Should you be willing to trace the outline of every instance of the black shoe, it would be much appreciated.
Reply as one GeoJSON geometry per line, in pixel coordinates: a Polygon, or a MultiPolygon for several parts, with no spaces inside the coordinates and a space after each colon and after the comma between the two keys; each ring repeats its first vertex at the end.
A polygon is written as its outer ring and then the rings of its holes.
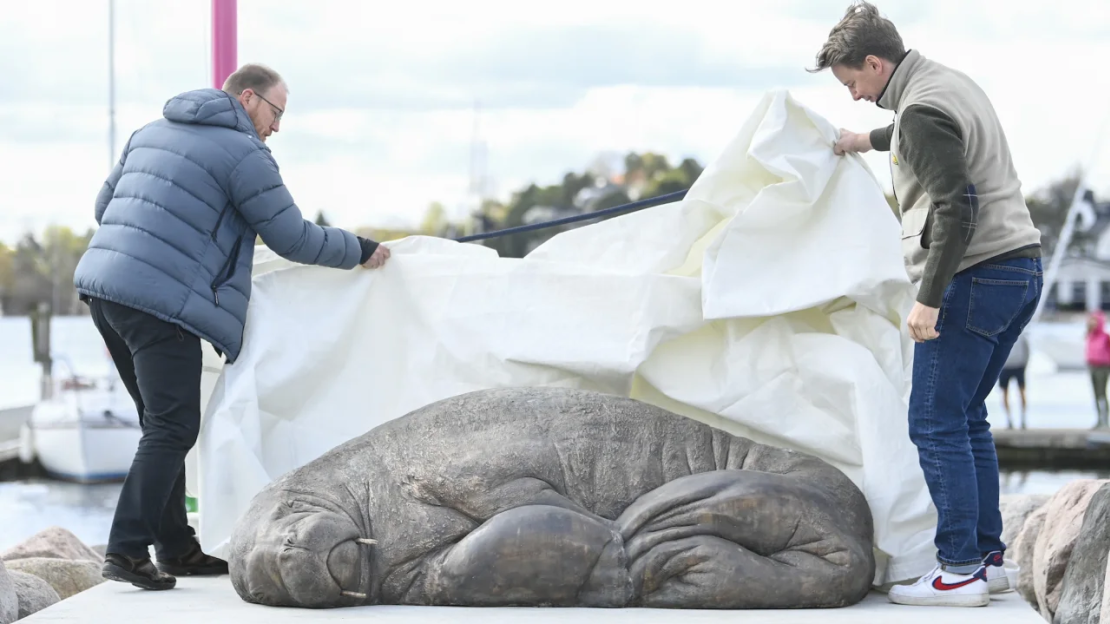
{"type": "Polygon", "coordinates": [[[227,561],[203,553],[199,544],[194,539],[189,550],[179,557],[166,559],[158,558],[158,568],[167,573],[179,576],[225,575],[229,573],[227,561]]]}
{"type": "Polygon", "coordinates": [[[142,589],[153,590],[165,590],[174,588],[176,584],[176,578],[159,570],[148,557],[137,559],[114,553],[110,553],[105,556],[105,561],[102,567],[102,576],[107,579],[131,584],[142,589]]]}

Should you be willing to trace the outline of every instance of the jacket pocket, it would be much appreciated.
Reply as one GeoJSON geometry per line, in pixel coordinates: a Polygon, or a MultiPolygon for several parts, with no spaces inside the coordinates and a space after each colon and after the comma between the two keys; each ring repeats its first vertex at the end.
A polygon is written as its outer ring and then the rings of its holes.
{"type": "Polygon", "coordinates": [[[912,239],[919,239],[922,249],[928,249],[928,233],[932,212],[929,205],[924,207],[914,208],[902,214],[902,235],[903,245],[912,239]]]}
{"type": "Polygon", "coordinates": [[[216,275],[210,285],[213,293],[214,302],[217,307],[219,306],[218,290],[232,278],[235,272],[240,251],[243,242],[239,239],[233,247],[220,271],[216,275]]]}
{"type": "Polygon", "coordinates": [[[211,240],[216,241],[218,232],[223,220],[231,208],[231,204],[227,203],[221,211],[211,233],[211,240]]]}

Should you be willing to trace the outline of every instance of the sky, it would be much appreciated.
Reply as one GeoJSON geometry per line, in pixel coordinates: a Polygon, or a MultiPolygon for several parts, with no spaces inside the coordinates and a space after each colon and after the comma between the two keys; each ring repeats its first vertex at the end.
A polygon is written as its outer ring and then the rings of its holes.
{"type": "MultiPolygon", "coordinates": [[[[541,2],[467,1],[360,2],[336,0],[238,0],[238,62],[262,62],[281,72],[291,91],[280,131],[268,141],[294,199],[309,219],[320,209],[338,227],[414,227],[436,200],[454,214],[467,209],[474,130],[485,148],[483,188],[488,196],[503,199],[528,183],[555,184],[567,170],[582,171],[601,155],[646,150],[708,164],[731,141],[767,90],[783,89],[836,125],[861,132],[890,123],[893,115],[865,102],[855,102],[829,72],[805,72],[849,0],[756,0],[660,2],[609,0],[541,2]]],[[[109,0],[39,0],[7,3],[0,27],[0,242],[11,244],[54,223],[82,230],[95,226],[92,203],[111,166],[132,131],[160,116],[164,101],[183,91],[212,86],[210,0],[115,0],[116,151],[112,152],[109,128],[109,0]]],[[[897,25],[907,46],[970,75],[987,91],[1003,124],[1026,192],[1032,192],[1087,162],[1094,188],[1110,194],[1110,129],[1098,147],[1096,139],[1110,116],[1110,75],[1100,68],[1110,56],[1110,1],[1062,0],[1023,4],[1001,0],[889,0],[875,3],[897,25]]],[[[867,161],[889,189],[889,170],[882,155],[871,153],[867,161]]]]}

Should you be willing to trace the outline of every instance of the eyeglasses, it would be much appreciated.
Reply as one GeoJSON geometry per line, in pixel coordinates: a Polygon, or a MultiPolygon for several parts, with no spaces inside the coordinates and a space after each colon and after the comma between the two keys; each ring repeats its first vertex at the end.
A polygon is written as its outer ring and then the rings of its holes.
{"type": "Polygon", "coordinates": [[[282,117],[285,111],[279,107],[275,105],[260,94],[254,91],[254,94],[265,102],[273,108],[275,112],[275,123],[280,123],[282,117]]]}

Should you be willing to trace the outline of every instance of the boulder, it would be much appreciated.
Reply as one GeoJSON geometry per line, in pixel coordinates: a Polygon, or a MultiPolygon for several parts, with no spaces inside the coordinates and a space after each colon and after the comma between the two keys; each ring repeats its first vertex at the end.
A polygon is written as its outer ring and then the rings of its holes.
{"type": "Polygon", "coordinates": [[[1016,559],[1012,553],[1016,553],[1015,547],[1016,541],[1028,517],[1035,511],[1040,508],[1049,500],[1050,496],[1043,494],[1033,495],[1005,495],[1000,498],[1000,507],[1003,523],[1002,542],[1007,545],[1009,558],[1016,559]]]}
{"type": "Polygon", "coordinates": [[[39,577],[48,582],[63,600],[105,581],[101,573],[101,566],[90,561],[82,560],[68,560],[36,557],[11,561],[7,565],[10,570],[28,573],[39,577]]]}
{"type": "Polygon", "coordinates": [[[63,528],[55,526],[41,531],[18,545],[0,553],[0,560],[7,561],[38,557],[75,560],[86,560],[99,564],[103,563],[103,557],[86,545],[71,532],[63,528]]]}
{"type": "Polygon", "coordinates": [[[36,576],[21,572],[11,571],[10,574],[18,596],[19,610],[17,619],[25,618],[55,604],[60,601],[58,594],[46,581],[36,576]]]}
{"type": "Polygon", "coordinates": [[[1106,587],[1110,586],[1110,561],[1108,561],[1108,565],[1104,574],[1103,593],[1100,609],[1099,611],[1100,617],[1099,621],[1106,624],[1110,624],[1110,591],[1106,591],[1106,587]]]}
{"type": "Polygon", "coordinates": [[[1033,558],[1033,581],[1041,615],[1051,622],[1057,609],[1062,591],[1062,582],[1076,542],[1080,534],[1086,510],[1093,496],[1102,486],[1110,481],[1085,479],[1074,481],[1062,487],[1045,505],[1047,512],[1044,525],[1036,541],[1033,558]]]}
{"type": "Polygon", "coordinates": [[[18,616],[18,598],[13,581],[8,573],[2,560],[0,560],[0,624],[10,624],[15,621],[18,616]]]}
{"type": "Polygon", "coordinates": [[[1055,611],[1053,622],[1059,624],[1098,624],[1100,620],[1099,612],[1103,601],[1104,584],[1110,547],[1110,483],[1101,487],[1091,499],[1083,518],[1081,528],[1065,570],[1060,599],[1055,611]]]}
{"type": "Polygon", "coordinates": [[[1040,604],[1037,598],[1033,580],[1034,560],[1034,553],[1036,544],[1044,525],[1048,510],[1046,506],[1042,506],[1027,518],[1011,549],[1015,554],[1013,558],[1020,567],[1017,591],[1035,610],[1040,611],[1040,604]]]}

